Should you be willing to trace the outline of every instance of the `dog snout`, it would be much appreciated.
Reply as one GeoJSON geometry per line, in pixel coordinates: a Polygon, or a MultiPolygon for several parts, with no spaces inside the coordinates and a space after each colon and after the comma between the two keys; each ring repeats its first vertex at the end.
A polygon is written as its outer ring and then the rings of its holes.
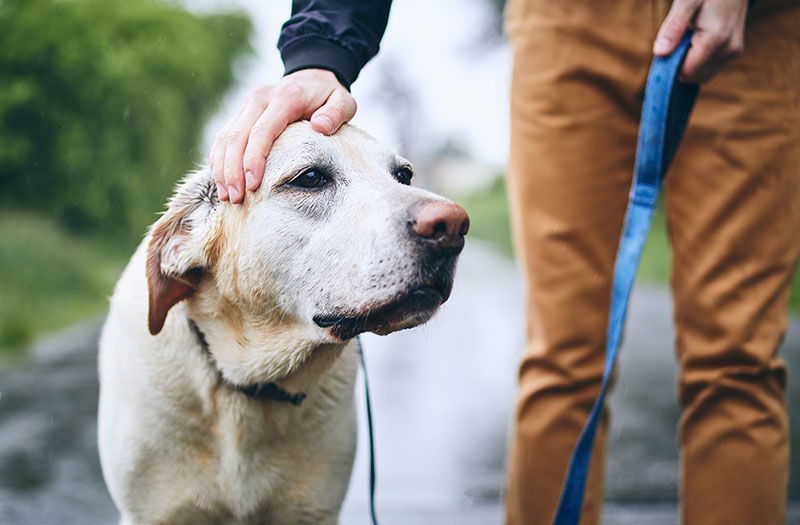
{"type": "Polygon", "coordinates": [[[413,236],[436,250],[445,252],[453,255],[457,254],[462,250],[464,243],[464,238],[469,228],[469,217],[463,208],[455,204],[443,201],[436,201],[432,200],[423,202],[412,208],[408,224],[413,236]]]}

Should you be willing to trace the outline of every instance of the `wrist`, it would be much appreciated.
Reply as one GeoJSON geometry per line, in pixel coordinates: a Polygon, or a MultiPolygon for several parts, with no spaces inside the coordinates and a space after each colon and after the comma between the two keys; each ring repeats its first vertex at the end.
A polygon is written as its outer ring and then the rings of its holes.
{"type": "Polygon", "coordinates": [[[341,83],[334,72],[328,69],[317,67],[308,67],[310,68],[300,69],[284,75],[288,78],[298,79],[311,80],[318,82],[333,83],[341,85],[341,83]]]}
{"type": "Polygon", "coordinates": [[[354,56],[344,48],[333,42],[319,38],[311,37],[296,40],[285,47],[282,51],[282,57],[285,67],[285,76],[298,71],[311,69],[320,70],[326,70],[333,73],[341,85],[348,89],[358,75],[359,68],[354,56]]]}

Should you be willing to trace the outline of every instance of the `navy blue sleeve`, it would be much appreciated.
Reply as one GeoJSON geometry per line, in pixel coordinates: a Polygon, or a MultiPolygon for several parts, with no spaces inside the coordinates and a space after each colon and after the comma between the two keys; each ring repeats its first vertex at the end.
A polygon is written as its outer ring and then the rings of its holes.
{"type": "Polygon", "coordinates": [[[332,71],[343,85],[349,88],[368,61],[378,53],[380,41],[386,28],[392,0],[292,0],[292,17],[283,25],[278,44],[287,74],[303,69],[320,68],[332,71]]]}

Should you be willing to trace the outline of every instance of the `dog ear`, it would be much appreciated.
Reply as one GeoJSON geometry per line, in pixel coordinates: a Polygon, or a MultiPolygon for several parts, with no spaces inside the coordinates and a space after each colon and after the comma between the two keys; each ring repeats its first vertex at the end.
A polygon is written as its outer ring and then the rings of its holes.
{"type": "Polygon", "coordinates": [[[183,181],[170,201],[166,212],[151,228],[147,250],[146,265],[146,274],[148,286],[148,330],[153,335],[158,334],[163,327],[168,313],[173,306],[193,293],[200,281],[207,263],[207,249],[212,213],[219,205],[215,187],[206,171],[191,174],[183,181]]]}

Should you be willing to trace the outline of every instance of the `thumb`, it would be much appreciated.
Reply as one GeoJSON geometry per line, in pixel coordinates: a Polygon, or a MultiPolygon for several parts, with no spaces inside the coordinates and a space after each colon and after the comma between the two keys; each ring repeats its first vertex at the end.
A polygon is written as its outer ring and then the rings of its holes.
{"type": "Polygon", "coordinates": [[[660,28],[654,43],[653,50],[654,54],[660,56],[667,55],[673,51],[687,30],[699,6],[699,0],[675,0],[666,18],[660,28]]]}
{"type": "Polygon", "coordinates": [[[346,122],[350,120],[354,115],[357,107],[355,100],[349,92],[344,87],[333,91],[323,106],[322,106],[313,113],[310,119],[312,128],[321,133],[326,134],[333,134],[346,122]]]}

